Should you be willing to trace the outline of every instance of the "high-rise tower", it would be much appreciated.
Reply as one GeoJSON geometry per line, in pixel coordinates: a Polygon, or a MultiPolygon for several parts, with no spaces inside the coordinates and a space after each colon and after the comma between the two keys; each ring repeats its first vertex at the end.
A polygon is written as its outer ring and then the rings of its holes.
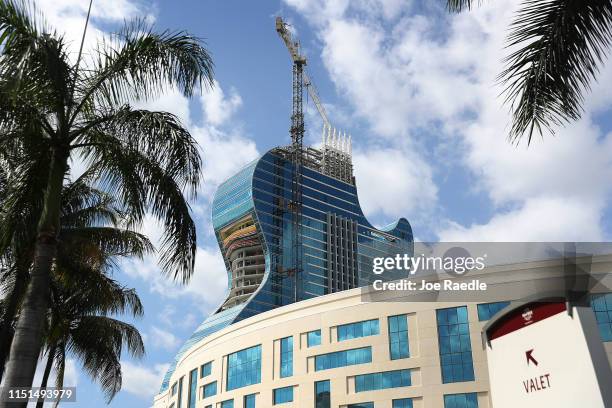
{"type": "Polygon", "coordinates": [[[301,265],[299,277],[295,276],[296,252],[293,247],[296,240],[293,201],[294,197],[295,167],[294,152],[291,146],[274,148],[242,169],[219,186],[213,201],[212,216],[214,229],[228,273],[228,288],[227,297],[217,310],[200,325],[178,353],[163,382],[161,391],[167,389],[174,367],[183,354],[203,338],[233,323],[277,307],[318,296],[366,285],[373,281],[372,258],[408,253],[412,250],[412,230],[407,220],[402,218],[388,228],[376,229],[366,219],[359,204],[355,182],[352,172],[350,142],[347,138],[326,127],[323,136],[324,142],[321,150],[306,146],[301,153],[301,212],[299,230],[299,254],[301,265]]]}

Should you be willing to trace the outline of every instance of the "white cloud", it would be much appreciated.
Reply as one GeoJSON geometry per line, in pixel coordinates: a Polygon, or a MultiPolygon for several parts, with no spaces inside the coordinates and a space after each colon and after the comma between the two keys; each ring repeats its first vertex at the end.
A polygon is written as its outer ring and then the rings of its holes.
{"type": "Polygon", "coordinates": [[[416,155],[407,149],[402,150],[389,148],[372,148],[357,151],[354,156],[353,161],[359,196],[360,204],[366,215],[381,215],[392,218],[416,216],[423,212],[429,212],[437,199],[437,189],[432,179],[431,169],[416,155]]]}
{"type": "Polygon", "coordinates": [[[235,88],[230,88],[229,95],[226,97],[225,93],[219,83],[215,79],[214,83],[214,87],[205,90],[200,99],[202,104],[204,113],[208,123],[214,126],[225,124],[242,104],[242,99],[235,88]]]}
{"type": "Polygon", "coordinates": [[[148,337],[154,347],[164,349],[168,351],[175,351],[179,344],[180,344],[180,340],[176,336],[170,332],[162,329],[156,326],[151,326],[148,337]]]}
{"type": "MultiPolygon", "coordinates": [[[[359,182],[375,173],[391,174],[391,168],[398,170],[397,180],[406,179],[403,187],[410,198],[416,185],[435,201],[433,178],[421,177],[435,172],[454,171],[461,165],[473,183],[465,188],[487,194],[497,211],[488,222],[469,227],[459,225],[439,231],[441,237],[469,238],[488,237],[523,239],[602,239],[601,216],[609,206],[610,180],[612,173],[612,135],[603,135],[592,119],[592,113],[610,109],[612,101],[604,85],[595,85],[592,97],[588,96],[587,111],[582,120],[558,131],[557,137],[534,143],[528,148],[511,146],[506,140],[510,116],[499,97],[500,87],[495,85],[495,78],[502,68],[506,29],[518,2],[489,2],[471,12],[448,16],[440,4],[422,3],[422,9],[418,14],[411,12],[412,4],[405,4],[403,9],[391,8],[386,15],[374,0],[325,2],[321,0],[285,0],[309,20],[321,43],[321,57],[337,89],[353,107],[355,114],[365,119],[372,129],[371,144],[381,137],[386,138],[387,156],[395,157],[405,149],[398,139],[409,140],[419,171],[373,155],[377,162],[357,156],[355,162],[362,200],[366,210],[402,214],[413,212],[414,203],[407,201],[403,204],[378,184],[359,182]],[[443,165],[428,162],[432,149],[435,157],[442,150],[454,164],[450,170],[443,165]],[[548,212],[556,217],[564,226],[548,224],[547,217],[537,217],[548,212]],[[415,176],[426,183],[414,184],[415,176]],[[431,137],[424,141],[423,132],[431,137]],[[588,221],[595,225],[581,225],[588,221]]],[[[612,83],[612,64],[607,64],[600,73],[599,84],[612,83]]],[[[451,207],[453,203],[439,203],[439,208],[451,207]]],[[[414,225],[417,234],[421,227],[414,225]]]]}
{"type": "Polygon", "coordinates": [[[521,208],[512,211],[500,212],[485,224],[477,224],[466,227],[456,224],[449,225],[439,233],[440,241],[445,242],[463,241],[468,242],[554,242],[561,238],[567,241],[596,241],[603,240],[603,233],[600,226],[599,214],[601,210],[599,203],[588,200],[571,199],[555,197],[556,198],[538,198],[528,199],[521,208]]]}
{"type": "Polygon", "coordinates": [[[157,364],[152,368],[140,365],[127,361],[121,361],[123,379],[122,390],[130,393],[148,402],[150,402],[157,393],[163,377],[170,364],[157,364]]]}

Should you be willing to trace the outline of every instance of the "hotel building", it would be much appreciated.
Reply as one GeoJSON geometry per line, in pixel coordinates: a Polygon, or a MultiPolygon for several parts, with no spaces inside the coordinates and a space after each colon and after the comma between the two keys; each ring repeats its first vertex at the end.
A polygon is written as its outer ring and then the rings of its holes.
{"type": "MultiPolygon", "coordinates": [[[[247,408],[276,406],[310,408],[490,408],[486,355],[481,338],[482,327],[495,313],[507,306],[512,299],[491,303],[461,302],[418,302],[401,293],[387,301],[369,302],[363,290],[377,278],[372,272],[373,258],[413,252],[411,225],[403,218],[387,228],[376,229],[366,220],[359,205],[349,146],[346,140],[326,134],[322,149],[308,148],[303,152],[299,224],[295,217],[295,167],[288,148],[275,148],[241,170],[219,187],[213,202],[213,225],[228,272],[228,292],[225,301],[197,329],[178,352],[154,401],[154,408],[247,408]]],[[[478,272],[478,278],[493,285],[515,286],[531,276],[555,276],[560,266],[553,260],[488,268],[478,272]]],[[[612,293],[594,295],[592,304],[608,357],[612,361],[612,293]]],[[[612,257],[599,257],[592,267],[604,273],[612,272],[612,257]]],[[[388,279],[404,278],[400,272],[386,272],[388,279]]]]}

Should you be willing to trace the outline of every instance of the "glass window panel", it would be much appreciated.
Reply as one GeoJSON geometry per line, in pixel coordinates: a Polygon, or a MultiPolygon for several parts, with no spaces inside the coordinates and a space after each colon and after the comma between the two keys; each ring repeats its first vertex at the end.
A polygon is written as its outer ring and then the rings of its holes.
{"type": "Polygon", "coordinates": [[[464,394],[450,394],[444,395],[444,408],[478,408],[477,393],[466,393],[464,394]]]}
{"type": "Polygon", "coordinates": [[[293,386],[289,386],[289,387],[278,388],[273,390],[273,405],[281,404],[294,401],[293,400],[293,386]]]}
{"type": "Polygon", "coordinates": [[[605,294],[594,294],[591,298],[591,306],[594,311],[600,334],[602,341],[607,342],[612,342],[612,293],[605,294]]]}
{"type": "Polygon", "coordinates": [[[337,327],[337,341],[343,341],[351,339],[375,335],[379,335],[379,323],[378,319],[369,320],[341,325],[337,327]]]}
{"type": "Polygon", "coordinates": [[[355,376],[355,392],[360,392],[376,390],[409,386],[411,385],[410,369],[404,369],[402,370],[398,370],[366,374],[355,376]]]}
{"type": "Polygon", "coordinates": [[[233,353],[228,356],[227,387],[227,391],[258,383],[261,381],[261,345],[256,346],[233,353]]]}
{"type": "Polygon", "coordinates": [[[441,364],[442,379],[444,383],[468,381],[474,381],[474,376],[473,365],[469,329],[467,318],[467,306],[455,307],[457,308],[441,309],[436,311],[438,330],[439,349],[441,364]]]}
{"type": "Polygon", "coordinates": [[[307,347],[311,347],[316,346],[321,344],[321,330],[319,329],[320,330],[315,330],[307,333],[307,347]]]}
{"type": "Polygon", "coordinates": [[[325,370],[330,369],[347,366],[368,363],[372,361],[371,347],[363,347],[363,348],[347,350],[323,354],[315,356],[315,371],[325,370]]]}

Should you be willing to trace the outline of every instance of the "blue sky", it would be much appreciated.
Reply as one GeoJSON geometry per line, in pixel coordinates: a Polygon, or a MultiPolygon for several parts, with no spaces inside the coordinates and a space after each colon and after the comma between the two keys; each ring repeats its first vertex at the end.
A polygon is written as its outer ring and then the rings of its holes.
{"type": "MultiPolygon", "coordinates": [[[[609,240],[611,235],[612,125],[612,63],[605,66],[587,101],[583,119],[530,146],[510,146],[505,139],[508,122],[507,108],[502,107],[494,80],[502,65],[504,32],[516,2],[499,0],[469,14],[449,17],[437,1],[396,0],[168,1],[94,0],[92,22],[85,46],[92,46],[103,33],[113,32],[124,19],[146,17],[160,29],[183,29],[205,39],[216,63],[216,88],[188,100],[170,89],[161,99],[139,104],[147,107],[168,110],[178,115],[201,144],[205,161],[204,180],[198,200],[192,204],[198,227],[199,243],[195,276],[187,287],[177,286],[159,276],[155,258],[126,262],[115,277],[138,291],[144,303],[146,316],[135,323],[144,335],[148,355],[138,362],[125,357],[123,389],[110,404],[114,407],[150,407],[167,364],[190,333],[220,301],[226,286],[224,267],[211,231],[209,204],[216,185],[246,163],[274,146],[289,143],[291,65],[287,51],[274,30],[274,16],[281,15],[292,23],[308,57],[308,67],[334,125],[353,135],[355,169],[362,207],[374,224],[383,225],[405,215],[419,240],[491,240],[502,241],[609,240]]],[[[48,19],[72,41],[75,49],[81,34],[86,2],[81,0],[41,0],[37,3],[48,19]]],[[[103,407],[104,402],[98,388],[80,371],[78,361],[70,360],[66,383],[78,385],[78,400],[74,407],[103,407]]],[[[318,144],[321,123],[311,102],[307,107],[307,142],[318,144]]],[[[142,229],[156,240],[162,230],[151,220],[142,229]]]]}

